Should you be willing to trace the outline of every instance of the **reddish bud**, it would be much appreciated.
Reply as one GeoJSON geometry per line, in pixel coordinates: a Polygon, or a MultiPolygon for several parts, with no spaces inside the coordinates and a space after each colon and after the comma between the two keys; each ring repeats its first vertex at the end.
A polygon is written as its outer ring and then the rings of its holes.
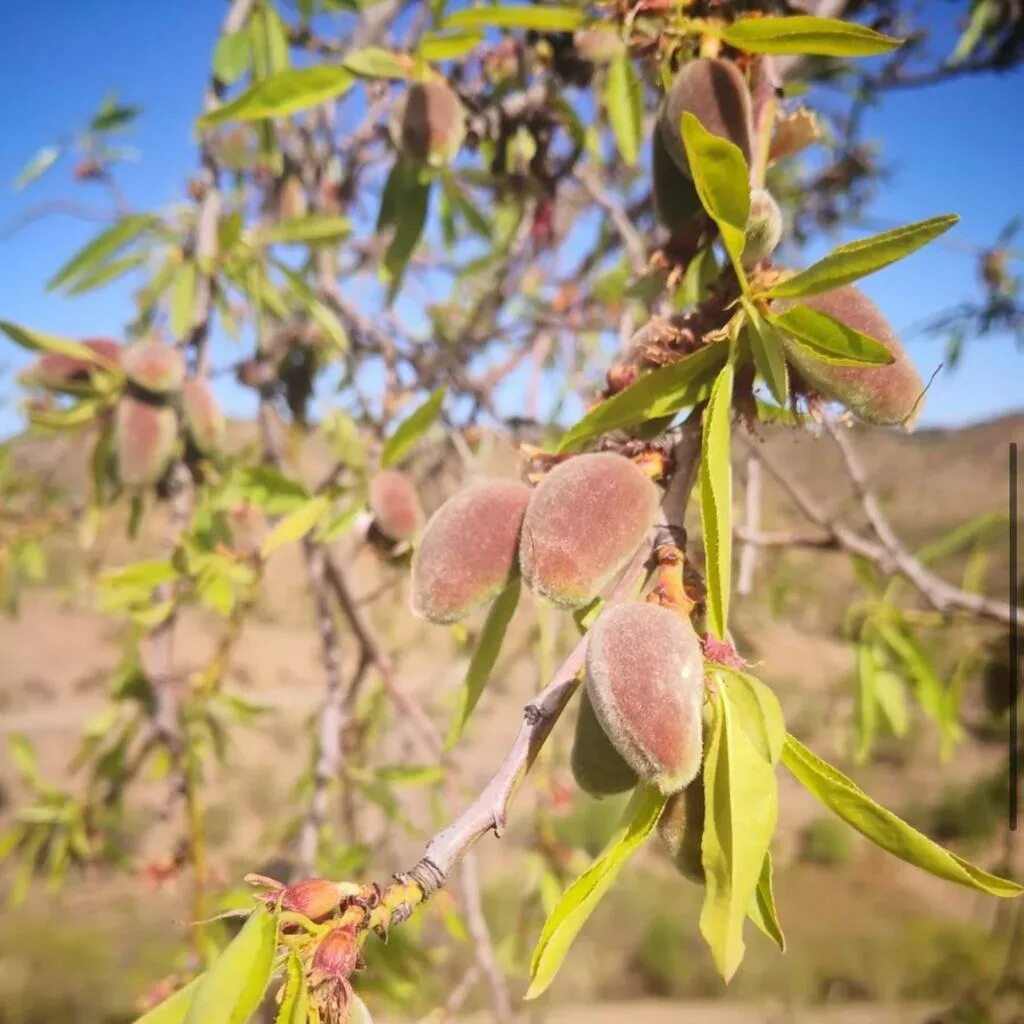
{"type": "Polygon", "coordinates": [[[337,883],[324,879],[309,879],[288,886],[279,893],[273,892],[266,895],[265,899],[269,902],[275,902],[280,897],[280,909],[297,913],[316,921],[326,917],[336,910],[343,896],[347,895],[347,889],[337,883]]]}
{"type": "Polygon", "coordinates": [[[531,496],[524,521],[519,560],[524,579],[534,591],[564,607],[579,607],[591,600],[626,566],[653,524],[658,508],[658,488],[631,460],[611,452],[579,455],[559,464],[546,475],[531,496]]]}
{"type": "Polygon", "coordinates": [[[520,482],[496,480],[473,485],[449,498],[428,521],[412,561],[412,605],[414,613],[433,622],[444,623],[457,621],[497,596],[510,580],[517,568],[516,558],[523,518],[531,490],[520,482]]]}
{"type": "Polygon", "coordinates": [[[370,483],[369,506],[377,529],[387,538],[393,541],[406,541],[412,538],[422,524],[423,512],[416,490],[407,475],[396,469],[387,469],[378,473],[370,483]]]}
{"type": "Polygon", "coordinates": [[[184,360],[179,350],[160,341],[148,340],[131,345],[124,350],[123,365],[130,380],[141,389],[157,394],[166,394],[179,390],[184,380],[185,372],[184,360]]]}
{"type": "Polygon", "coordinates": [[[317,947],[312,963],[312,970],[317,973],[324,979],[339,979],[348,980],[360,964],[360,951],[354,932],[350,927],[345,926],[329,930],[317,947]]]}
{"type": "Polygon", "coordinates": [[[703,659],[699,641],[689,621],[669,609],[649,603],[620,605],[602,613],[588,635],[586,687],[599,723],[627,764],[643,779],[670,795],[688,785],[701,767],[702,750],[703,659]]]}

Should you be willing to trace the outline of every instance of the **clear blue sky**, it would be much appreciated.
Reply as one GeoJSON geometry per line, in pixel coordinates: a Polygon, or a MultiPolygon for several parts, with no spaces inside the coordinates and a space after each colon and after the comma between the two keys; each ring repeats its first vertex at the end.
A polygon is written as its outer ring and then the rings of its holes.
{"type": "MultiPolygon", "coordinates": [[[[138,162],[122,165],[119,179],[135,209],[157,208],[180,197],[181,184],[195,165],[193,128],[223,7],[215,0],[35,0],[30,4],[8,4],[0,46],[0,94],[7,96],[8,110],[0,155],[0,227],[36,204],[74,195],[89,203],[90,189],[70,188],[66,163],[21,195],[10,184],[32,152],[85,122],[111,89],[146,110],[128,140],[141,153],[138,162]]],[[[1007,77],[984,76],[937,87],[889,95],[867,120],[868,134],[882,142],[885,158],[897,172],[871,212],[881,220],[902,223],[949,211],[960,213],[962,223],[938,243],[867,280],[864,286],[897,328],[908,328],[933,312],[978,294],[973,259],[959,249],[969,243],[988,243],[1009,218],[1024,211],[1021,189],[1024,136],[1014,125],[1024,87],[1024,72],[1007,77]]],[[[32,223],[11,237],[0,237],[0,317],[68,336],[118,335],[130,311],[128,287],[111,287],[71,300],[45,292],[45,281],[64,258],[99,228],[61,213],[32,223]]],[[[988,338],[969,346],[963,365],[953,374],[942,372],[933,386],[923,419],[925,425],[968,423],[1024,406],[1021,384],[1024,359],[1008,338],[988,338]]],[[[9,380],[24,358],[4,342],[0,344],[0,437],[18,427],[9,380]]],[[[942,360],[941,342],[908,335],[908,346],[926,378],[942,360]]],[[[950,17],[961,5],[926,4],[930,17],[941,18],[939,42],[952,39],[950,17]]],[[[837,240],[831,240],[807,254],[814,257],[837,240]]]]}

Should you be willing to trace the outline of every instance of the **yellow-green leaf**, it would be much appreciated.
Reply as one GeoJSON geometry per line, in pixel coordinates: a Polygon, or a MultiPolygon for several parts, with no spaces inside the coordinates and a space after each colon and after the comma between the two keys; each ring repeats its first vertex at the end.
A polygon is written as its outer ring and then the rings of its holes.
{"type": "Polygon", "coordinates": [[[347,350],[349,343],[348,335],[334,311],[318,298],[302,276],[282,263],[275,261],[275,265],[284,277],[294,297],[312,318],[339,351],[347,350]]]}
{"type": "Polygon", "coordinates": [[[731,407],[734,377],[734,368],[730,362],[721,370],[713,386],[705,414],[699,479],[702,529],[705,549],[705,567],[708,624],[711,632],[721,640],[726,639],[731,583],[732,528],[731,517],[732,474],[730,456],[731,407]]]}
{"type": "Polygon", "coordinates": [[[336,242],[347,236],[351,230],[351,224],[347,217],[320,215],[311,215],[305,217],[288,220],[260,229],[255,241],[264,243],[313,244],[327,244],[336,242]]]}
{"type": "Polygon", "coordinates": [[[500,594],[490,609],[469,665],[460,695],[457,709],[446,739],[446,749],[450,749],[458,742],[492,672],[502,645],[507,629],[516,609],[520,594],[520,580],[518,575],[500,594]]]}
{"type": "Polygon", "coordinates": [[[350,71],[362,77],[401,80],[409,78],[412,70],[411,62],[397,54],[379,47],[367,47],[350,53],[344,60],[344,66],[350,71]]]}
{"type": "Polygon", "coordinates": [[[714,724],[704,763],[705,822],[702,838],[702,861],[706,886],[699,927],[711,950],[716,966],[726,981],[730,980],[741,962],[745,949],[743,934],[745,920],[755,900],[764,861],[775,827],[777,815],[777,785],[773,766],[766,762],[734,717],[735,713],[728,690],[719,684],[716,694],[714,724]]]}
{"type": "Polygon", "coordinates": [[[484,37],[482,32],[427,33],[421,40],[417,49],[418,56],[425,61],[439,61],[457,58],[466,55],[482,42],[484,37]]]}
{"type": "Polygon", "coordinates": [[[0,331],[8,335],[12,341],[29,350],[62,355],[92,363],[110,372],[120,373],[119,367],[92,349],[78,342],[49,334],[6,321],[0,321],[0,331]]]}
{"type": "Polygon", "coordinates": [[[673,415],[701,400],[713,378],[727,358],[727,345],[711,344],[671,365],[650,372],[628,387],[594,407],[562,437],[558,447],[559,452],[568,451],[581,445],[592,438],[613,430],[673,415]]]}
{"type": "Polygon", "coordinates": [[[773,399],[784,408],[788,404],[789,392],[787,368],[783,352],[783,340],[777,328],[761,314],[753,304],[744,299],[744,307],[747,313],[746,333],[753,357],[756,370],[768,387],[773,399]]]}
{"type": "Polygon", "coordinates": [[[316,526],[329,509],[330,499],[324,494],[311,499],[280,520],[264,540],[261,549],[261,557],[265,559],[277,548],[300,539],[316,526]]]}
{"type": "Polygon", "coordinates": [[[398,425],[385,443],[381,458],[382,466],[386,468],[392,467],[400,462],[435,421],[441,409],[447,390],[442,387],[435,391],[418,407],[398,425]]]}
{"type": "Polygon", "coordinates": [[[176,269],[172,291],[170,317],[171,329],[175,338],[183,338],[191,326],[197,276],[197,267],[194,261],[189,260],[180,264],[176,269]]]}
{"type": "Polygon", "coordinates": [[[345,93],[357,79],[352,72],[341,66],[322,65],[307,68],[286,70],[260,81],[224,105],[202,116],[199,120],[200,128],[235,120],[248,121],[285,116],[316,105],[345,93]]]}
{"type": "Polygon", "coordinates": [[[948,214],[913,223],[840,246],[807,269],[793,276],[779,281],[766,293],[773,298],[794,298],[818,294],[862,278],[911,254],[955,225],[960,220],[956,214],[948,214]]]}
{"type": "Polygon", "coordinates": [[[750,203],[749,170],[741,150],[734,144],[707,131],[696,116],[686,111],[682,116],[681,125],[682,136],[694,183],[702,205],[718,226],[725,246],[740,282],[745,285],[746,280],[741,261],[750,203]]]}
{"type": "Polygon", "coordinates": [[[47,289],[52,291],[69,282],[74,278],[87,272],[92,272],[101,263],[115,256],[129,244],[158,223],[157,218],[143,213],[125,217],[95,236],[72,256],[53,276],[47,283],[47,289]]]}
{"type": "Polygon", "coordinates": [[[845,57],[871,56],[888,52],[902,45],[903,40],[887,36],[860,24],[821,17],[800,15],[788,17],[750,17],[742,18],[722,28],[718,33],[730,45],[748,52],[770,54],[798,54],[845,57]]]}
{"type": "Polygon", "coordinates": [[[279,1010],[275,1019],[275,1024],[307,1024],[309,1008],[309,994],[301,961],[295,952],[291,952],[288,959],[286,980],[279,1010]]]}
{"type": "Polygon", "coordinates": [[[784,344],[797,346],[819,361],[840,365],[854,366],[861,365],[884,365],[893,362],[894,356],[884,344],[824,313],[806,306],[798,306],[770,318],[771,322],[787,335],[784,344]]]}
{"type": "Polygon", "coordinates": [[[277,943],[277,921],[267,908],[261,907],[253,911],[239,932],[217,958],[201,979],[183,1024],[245,1024],[260,1004],[271,974],[277,943]]]}
{"type": "Polygon", "coordinates": [[[895,814],[874,801],[843,773],[817,756],[791,735],[787,735],[782,757],[783,763],[802,785],[832,811],[879,847],[937,877],[998,897],[1012,898],[1024,894],[1024,886],[985,871],[939,845],[901,819],[895,814]]]}
{"type": "Polygon", "coordinates": [[[634,792],[613,837],[605,849],[585,872],[569,886],[547,919],[533,954],[531,965],[531,981],[525,999],[535,999],[550,986],[573,942],[595,908],[614,882],[622,867],[654,829],[666,802],[666,797],[653,787],[641,784],[634,792]]]}
{"type": "Polygon", "coordinates": [[[643,86],[627,53],[622,53],[609,64],[605,86],[604,99],[613,134],[624,162],[629,166],[634,166],[638,158],[642,139],[643,119],[643,86]]]}
{"type": "Polygon", "coordinates": [[[736,669],[716,666],[725,677],[736,718],[759,753],[772,765],[778,764],[785,741],[785,726],[780,704],[774,692],[758,678],[736,669]]]}
{"type": "Polygon", "coordinates": [[[543,31],[572,31],[582,25],[586,18],[585,13],[578,8],[545,3],[527,6],[483,6],[459,10],[446,17],[442,25],[443,29],[502,28],[519,28],[543,31]]]}
{"type": "Polygon", "coordinates": [[[748,913],[751,920],[769,939],[775,943],[781,952],[785,952],[786,945],[784,935],[778,918],[773,889],[773,870],[770,852],[766,852],[753,903],[748,913]]]}

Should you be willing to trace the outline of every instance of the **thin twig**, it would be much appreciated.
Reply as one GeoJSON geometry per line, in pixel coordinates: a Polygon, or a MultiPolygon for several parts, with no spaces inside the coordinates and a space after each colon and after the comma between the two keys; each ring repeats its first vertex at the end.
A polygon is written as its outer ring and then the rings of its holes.
{"type": "Polygon", "coordinates": [[[464,914],[468,930],[474,945],[475,961],[482,972],[490,990],[493,1019],[500,1024],[505,1024],[513,1018],[507,982],[497,960],[483,908],[476,854],[470,850],[462,860],[460,871],[464,914]]]}

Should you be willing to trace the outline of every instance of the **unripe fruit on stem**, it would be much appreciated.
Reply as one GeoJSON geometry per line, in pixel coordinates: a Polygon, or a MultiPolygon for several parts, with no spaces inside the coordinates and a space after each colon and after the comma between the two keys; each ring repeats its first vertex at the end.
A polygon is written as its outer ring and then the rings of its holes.
{"type": "Polygon", "coordinates": [[[702,863],[701,849],[705,812],[705,801],[702,775],[698,774],[685,790],[672,796],[666,804],[658,824],[658,830],[678,871],[685,877],[699,884],[704,884],[705,875],[702,863]]]}
{"type": "Polygon", "coordinates": [[[198,378],[190,378],[183,384],[182,397],[182,409],[190,438],[197,449],[204,454],[210,454],[218,450],[222,445],[225,431],[225,421],[209,382],[198,378]]]}
{"type": "Polygon", "coordinates": [[[340,902],[348,887],[325,879],[318,878],[304,880],[288,886],[281,891],[268,893],[264,898],[269,905],[280,899],[281,910],[298,913],[314,921],[318,921],[326,917],[338,908],[340,902]]]}
{"type": "Polygon", "coordinates": [[[733,62],[721,59],[700,58],[690,61],[680,69],[663,102],[658,117],[658,128],[668,152],[680,170],[689,175],[689,167],[681,132],[682,114],[692,113],[707,131],[738,146],[749,165],[751,157],[752,122],[750,93],[742,74],[733,62]]]}
{"type": "Polygon", "coordinates": [[[741,258],[743,266],[749,269],[772,255],[781,240],[783,224],[781,212],[778,205],[770,193],[764,189],[752,189],[750,197],[750,209],[745,231],[745,243],[741,258]]]}
{"type": "Polygon", "coordinates": [[[586,689],[582,688],[580,698],[571,758],[571,769],[576,782],[582,790],[592,797],[598,798],[623,792],[636,787],[638,777],[617,751],[597,719],[586,689]]]}
{"type": "Polygon", "coordinates": [[[412,560],[412,606],[415,614],[436,623],[448,623],[460,620],[496,597],[513,577],[517,567],[516,558],[523,518],[531,492],[525,484],[515,481],[494,480],[473,485],[452,496],[430,518],[412,560]]]}
{"type": "Polygon", "coordinates": [[[457,95],[443,81],[413,83],[398,100],[391,115],[391,133],[394,144],[406,156],[433,166],[444,166],[454,159],[460,148],[465,134],[465,111],[457,95]]]}
{"type": "MultiPolygon", "coordinates": [[[[99,364],[83,359],[58,353],[43,353],[31,367],[26,378],[26,383],[38,385],[53,391],[63,391],[67,385],[79,384],[88,381],[93,372],[103,370],[99,364]]],[[[119,364],[121,360],[122,346],[115,341],[108,339],[83,339],[82,345],[94,352],[110,363],[119,364]]],[[[74,391],[74,387],[67,389],[74,391]]]]}
{"type": "Polygon", "coordinates": [[[701,208],[698,195],[691,179],[679,169],[667,149],[660,130],[652,133],[652,157],[653,203],[659,222],[670,231],[674,231],[692,218],[701,208]]]}
{"type": "Polygon", "coordinates": [[[804,350],[791,343],[786,344],[787,359],[811,388],[822,396],[842,404],[864,422],[880,425],[902,425],[910,430],[922,404],[924,384],[895,333],[878,308],[858,289],[850,284],[828,292],[797,301],[881,342],[895,358],[891,364],[850,366],[829,364],[815,359],[804,350]]]}
{"type": "Polygon", "coordinates": [[[117,404],[115,426],[118,475],[123,486],[133,489],[140,489],[156,483],[163,475],[174,453],[177,430],[177,422],[174,410],[168,406],[160,406],[129,396],[123,396],[117,404]]]}
{"type": "Polygon", "coordinates": [[[177,391],[181,388],[185,375],[185,366],[183,356],[179,350],[160,341],[150,340],[136,343],[126,348],[122,360],[124,369],[132,383],[146,391],[161,395],[177,391]]]}
{"type": "Polygon", "coordinates": [[[369,506],[377,529],[388,539],[394,541],[406,541],[412,538],[422,523],[423,515],[419,499],[413,484],[403,472],[395,469],[385,469],[378,473],[370,483],[369,496],[369,506]]]}
{"type": "Polygon", "coordinates": [[[556,466],[544,477],[532,495],[524,518],[519,560],[524,579],[533,591],[564,607],[580,607],[599,594],[629,562],[653,524],[658,510],[659,492],[651,480],[629,459],[611,452],[579,455],[556,466]]]}
{"type": "Polygon", "coordinates": [[[651,603],[628,603],[601,613],[588,635],[586,685],[597,719],[621,756],[642,780],[656,786],[665,794],[676,793],[691,782],[700,768],[702,753],[703,658],[698,637],[689,622],[676,612],[651,603]]]}

